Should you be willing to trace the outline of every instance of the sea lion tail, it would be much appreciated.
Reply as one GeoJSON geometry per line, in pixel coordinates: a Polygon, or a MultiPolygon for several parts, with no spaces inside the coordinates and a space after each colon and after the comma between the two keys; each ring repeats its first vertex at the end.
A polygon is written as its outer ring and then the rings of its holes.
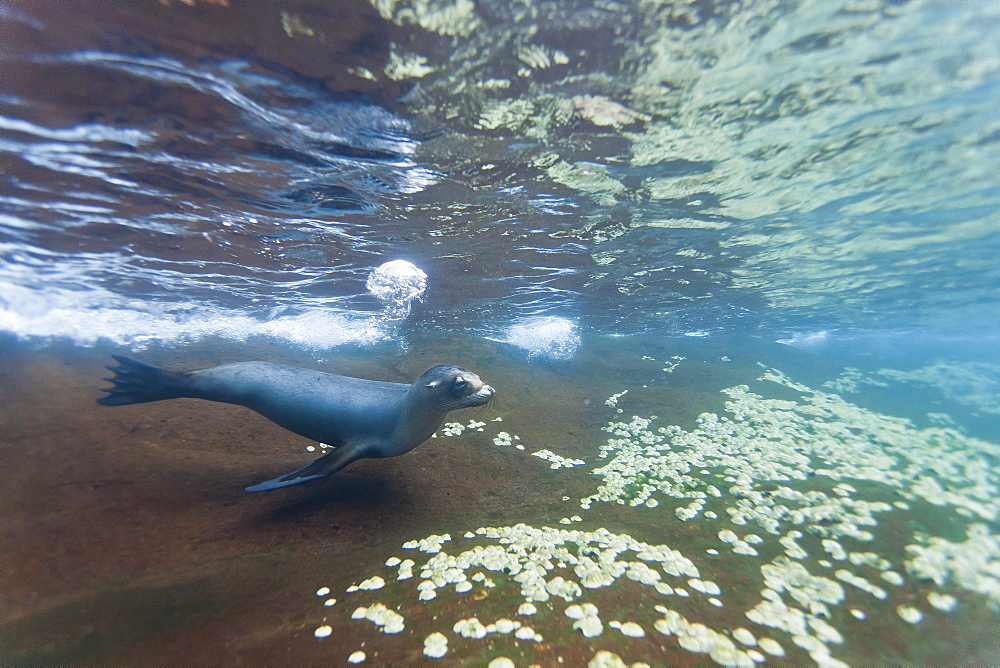
{"type": "Polygon", "coordinates": [[[347,444],[315,460],[309,464],[277,478],[246,488],[245,491],[252,492],[271,490],[307,482],[332,475],[357,459],[362,458],[357,449],[347,444]]]}
{"type": "Polygon", "coordinates": [[[169,371],[125,356],[111,355],[120,365],[115,367],[106,367],[114,373],[114,377],[105,379],[113,383],[113,387],[102,389],[109,395],[98,399],[97,403],[108,406],[116,406],[149,402],[185,396],[183,389],[186,376],[182,373],[169,371]]]}

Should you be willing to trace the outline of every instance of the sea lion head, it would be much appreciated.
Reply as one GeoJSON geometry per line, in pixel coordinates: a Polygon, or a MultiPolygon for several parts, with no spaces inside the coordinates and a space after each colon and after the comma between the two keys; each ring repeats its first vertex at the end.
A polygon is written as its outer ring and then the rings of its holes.
{"type": "Polygon", "coordinates": [[[438,408],[445,412],[462,408],[484,405],[496,395],[493,388],[483,382],[478,375],[463,368],[451,365],[439,365],[430,369],[420,376],[412,385],[417,388],[423,388],[424,392],[429,392],[438,408]]]}

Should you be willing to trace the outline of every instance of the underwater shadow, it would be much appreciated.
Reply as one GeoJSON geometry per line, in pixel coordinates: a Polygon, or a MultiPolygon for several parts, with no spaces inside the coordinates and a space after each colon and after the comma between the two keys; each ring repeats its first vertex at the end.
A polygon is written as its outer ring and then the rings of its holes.
{"type": "MultiPolygon", "coordinates": [[[[294,492],[295,496],[266,508],[256,516],[255,523],[266,524],[278,523],[283,524],[322,516],[327,521],[330,513],[343,514],[356,518],[362,515],[378,514],[404,503],[408,497],[403,487],[388,475],[335,476],[303,485],[294,492]]],[[[257,494],[273,496],[283,493],[291,496],[291,490],[276,490],[257,494]]]]}

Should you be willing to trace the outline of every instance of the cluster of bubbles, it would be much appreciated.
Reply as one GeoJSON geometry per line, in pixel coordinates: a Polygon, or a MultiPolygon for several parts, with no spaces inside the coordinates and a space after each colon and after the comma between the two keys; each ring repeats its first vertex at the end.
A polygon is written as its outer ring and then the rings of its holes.
{"type": "Polygon", "coordinates": [[[529,317],[510,326],[501,337],[492,340],[507,343],[527,351],[529,357],[541,357],[557,360],[568,360],[575,354],[581,343],[577,325],[570,320],[555,316],[529,317]]]}
{"type": "Polygon", "coordinates": [[[371,272],[366,283],[367,290],[374,296],[386,304],[381,316],[384,321],[401,321],[410,315],[412,302],[422,297],[426,289],[427,275],[419,268],[406,260],[395,260],[382,264],[371,272]]]}

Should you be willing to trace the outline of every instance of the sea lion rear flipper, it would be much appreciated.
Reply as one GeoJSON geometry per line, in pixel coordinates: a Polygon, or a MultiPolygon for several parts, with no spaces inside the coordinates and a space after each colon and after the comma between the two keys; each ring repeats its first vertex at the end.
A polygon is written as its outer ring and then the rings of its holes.
{"type": "Polygon", "coordinates": [[[112,388],[102,389],[109,395],[96,400],[102,405],[115,406],[149,402],[175,398],[184,396],[185,374],[166,370],[125,356],[112,355],[119,364],[118,367],[106,367],[114,373],[114,377],[106,379],[114,384],[112,388]]]}
{"type": "Polygon", "coordinates": [[[244,489],[249,492],[266,491],[303,483],[332,475],[360,457],[359,448],[349,445],[340,447],[305,466],[282,476],[273,479],[244,489]]]}

